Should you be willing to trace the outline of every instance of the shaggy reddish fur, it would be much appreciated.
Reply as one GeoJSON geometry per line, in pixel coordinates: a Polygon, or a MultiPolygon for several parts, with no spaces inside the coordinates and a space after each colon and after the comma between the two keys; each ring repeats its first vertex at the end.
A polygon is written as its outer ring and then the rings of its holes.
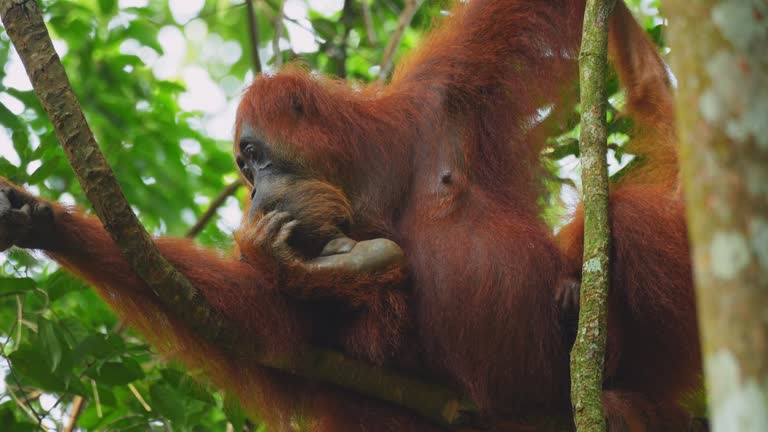
{"type": "MultiPolygon", "coordinates": [[[[413,369],[418,373],[458,385],[495,421],[533,410],[569,410],[568,356],[570,345],[554,298],[563,280],[580,278],[583,222],[580,212],[555,240],[538,216],[538,158],[544,141],[536,122],[538,108],[558,103],[565,88],[573,82],[583,9],[582,1],[474,0],[455,6],[450,17],[398,71],[388,87],[353,89],[340,82],[318,78],[294,67],[273,76],[259,76],[244,97],[238,115],[238,134],[244,122],[261,132],[276,152],[343,190],[354,210],[353,238],[387,237],[399,243],[407,255],[412,276],[410,292],[398,292],[390,303],[370,301],[363,310],[346,310],[342,302],[296,301],[275,288],[273,271],[247,241],[247,223],[238,239],[245,260],[227,258],[183,240],[158,239],[162,252],[201,290],[210,303],[242,328],[244,353],[225,353],[199,340],[173,319],[129,268],[97,220],[57,208],[58,246],[49,253],[66,267],[94,284],[108,302],[163,351],[212,376],[216,383],[237,394],[251,412],[271,422],[272,430],[290,430],[301,424],[315,431],[425,431],[433,428],[403,410],[259,367],[246,354],[251,348],[287,354],[300,340],[335,347],[355,356],[413,369]]],[[[654,48],[623,5],[618,4],[611,37],[612,57],[627,91],[628,110],[637,123],[635,151],[648,157],[647,163],[611,194],[611,218],[614,239],[605,407],[612,426],[633,431],[684,429],[688,417],[675,403],[682,393],[696,385],[700,364],[684,212],[677,190],[671,96],[664,67],[654,48]]],[[[527,430],[507,425],[504,430],[527,430]]]]}

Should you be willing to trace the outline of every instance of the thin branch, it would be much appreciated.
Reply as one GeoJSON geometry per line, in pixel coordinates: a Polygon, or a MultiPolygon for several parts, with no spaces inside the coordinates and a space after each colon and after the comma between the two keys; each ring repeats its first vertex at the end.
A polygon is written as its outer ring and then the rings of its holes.
{"type": "Polygon", "coordinates": [[[404,33],[410,24],[418,9],[424,0],[406,0],[405,5],[399,17],[397,26],[385,49],[383,57],[380,66],[379,75],[377,81],[380,83],[384,83],[388,77],[394,64],[394,58],[404,33]]]}
{"type": "Polygon", "coordinates": [[[142,406],[146,412],[152,412],[152,408],[151,407],[141,395],[134,385],[131,383],[128,384],[129,389],[134,396],[142,406]]]}
{"type": "MultiPolygon", "coordinates": [[[[26,404],[21,400],[18,397],[15,393],[10,387],[6,387],[7,392],[16,405],[36,423],[42,430],[47,431],[47,428],[41,423],[43,419],[38,416],[34,409],[31,405],[26,404]]],[[[10,369],[10,361],[8,365],[10,369]]],[[[14,376],[14,380],[17,381],[17,380],[14,376]]]]}
{"type": "Polygon", "coordinates": [[[242,181],[238,179],[227,186],[215,197],[208,208],[192,228],[190,228],[184,236],[188,238],[195,238],[205,227],[224,203],[228,197],[232,196],[242,185],[242,181]]]}
{"type": "Polygon", "coordinates": [[[362,9],[366,32],[367,37],[368,41],[371,46],[375,46],[378,42],[375,30],[371,8],[371,0],[362,0],[362,9]]]}
{"type": "Polygon", "coordinates": [[[336,64],[336,69],[335,73],[338,78],[346,78],[347,73],[346,66],[348,46],[348,41],[349,35],[352,29],[352,25],[354,18],[354,4],[353,0],[345,0],[344,2],[342,14],[340,20],[344,28],[342,38],[335,50],[336,64]]]}
{"type": "Polygon", "coordinates": [[[273,53],[275,57],[275,61],[274,65],[275,69],[279,69],[282,65],[283,60],[282,57],[282,53],[280,47],[280,40],[282,36],[284,25],[284,11],[285,1],[281,1],[276,15],[274,19],[274,34],[272,42],[273,53]]]}
{"type": "Polygon", "coordinates": [[[66,427],[65,426],[64,432],[73,432],[76,426],[78,419],[82,412],[85,405],[85,399],[81,396],[74,396],[72,407],[72,411],[70,415],[69,420],[66,427]]]}
{"type": "Polygon", "coordinates": [[[45,428],[42,424],[43,417],[38,413],[32,405],[28,395],[24,392],[20,382],[13,368],[12,362],[11,362],[9,357],[0,352],[0,356],[5,360],[9,371],[8,373],[15,387],[23,392],[23,401],[17,397],[15,393],[9,385],[6,385],[6,389],[8,393],[17,405],[29,416],[35,421],[40,428],[45,429],[45,428]]]}
{"type": "Polygon", "coordinates": [[[246,0],[248,24],[248,30],[250,38],[252,54],[252,59],[254,74],[262,73],[262,65],[259,54],[259,32],[258,21],[254,4],[254,0],[246,0]]]}
{"type": "MultiPolygon", "coordinates": [[[[311,34],[315,42],[320,45],[326,42],[324,39],[317,35],[315,29],[310,25],[306,24],[299,19],[293,18],[287,15],[283,12],[282,16],[285,22],[289,22],[295,25],[311,34]]],[[[274,20],[277,15],[270,10],[273,8],[268,8],[262,11],[268,15],[268,19],[274,20]]],[[[284,35],[288,35],[287,29],[283,26],[283,31],[284,35]]],[[[267,1],[268,4],[272,5],[271,1],[267,1]]]]}
{"type": "Polygon", "coordinates": [[[99,393],[97,387],[95,380],[91,379],[91,383],[92,391],[96,408],[98,418],[102,418],[103,416],[99,393]]]}
{"type": "Polygon", "coordinates": [[[601,400],[607,328],[607,303],[609,279],[610,227],[608,217],[608,194],[609,184],[606,155],[607,139],[606,110],[606,87],[608,23],[616,0],[587,0],[584,18],[582,44],[579,60],[582,116],[581,121],[581,136],[579,142],[582,165],[582,182],[584,197],[584,241],[582,279],[580,294],[580,307],[577,337],[571,353],[571,398],[574,414],[574,422],[579,432],[602,432],[607,429],[601,400]]]}
{"type": "Polygon", "coordinates": [[[22,340],[23,321],[23,306],[20,295],[16,295],[17,315],[17,329],[16,342],[15,346],[18,348],[21,344],[22,340]]]}

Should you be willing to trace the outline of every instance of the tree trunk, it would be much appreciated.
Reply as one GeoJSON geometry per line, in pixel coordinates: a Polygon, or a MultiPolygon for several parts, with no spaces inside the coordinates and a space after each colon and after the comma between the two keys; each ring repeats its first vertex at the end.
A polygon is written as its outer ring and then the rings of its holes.
{"type": "Polygon", "coordinates": [[[615,4],[615,0],[587,0],[585,9],[582,44],[579,61],[582,112],[580,146],[584,195],[584,246],[579,319],[577,336],[571,354],[571,400],[576,428],[580,432],[602,432],[607,429],[601,400],[607,329],[607,301],[609,286],[610,227],[608,217],[609,198],[608,173],[606,155],[607,139],[606,116],[606,84],[608,29],[609,18],[615,4]]]}
{"type": "Polygon", "coordinates": [[[678,81],[677,116],[682,148],[681,158],[691,240],[709,405],[714,431],[768,432],[768,2],[761,0],[705,0],[693,2],[676,0],[665,3],[670,21],[670,41],[673,70],[678,81]]]}

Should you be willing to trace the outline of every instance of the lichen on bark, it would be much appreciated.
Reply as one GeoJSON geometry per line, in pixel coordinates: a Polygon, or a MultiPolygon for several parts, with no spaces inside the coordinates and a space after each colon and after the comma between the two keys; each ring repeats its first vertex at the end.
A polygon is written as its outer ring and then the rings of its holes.
{"type": "Polygon", "coordinates": [[[696,2],[671,0],[664,5],[670,21],[669,41],[672,52],[672,69],[678,81],[676,114],[681,143],[681,164],[689,227],[710,414],[714,430],[733,430],[752,432],[768,430],[768,282],[768,138],[768,5],[764,0],[704,0],[696,2]]]}
{"type": "Polygon", "coordinates": [[[580,145],[584,202],[584,249],[579,320],[577,336],[571,355],[571,399],[574,411],[574,422],[579,432],[594,432],[605,431],[606,427],[601,397],[607,329],[607,301],[609,282],[610,231],[608,217],[608,177],[606,155],[607,144],[606,113],[606,83],[608,24],[615,0],[588,0],[585,8],[583,40],[579,59],[582,113],[580,145]]]}

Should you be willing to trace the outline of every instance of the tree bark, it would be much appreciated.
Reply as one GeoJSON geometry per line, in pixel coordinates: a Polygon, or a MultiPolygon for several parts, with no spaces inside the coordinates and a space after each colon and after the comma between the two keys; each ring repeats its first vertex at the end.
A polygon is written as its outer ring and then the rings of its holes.
{"type": "Polygon", "coordinates": [[[571,355],[571,400],[574,412],[574,422],[579,432],[604,432],[606,428],[601,396],[607,329],[607,300],[609,285],[610,230],[608,216],[608,176],[606,155],[607,143],[606,110],[606,86],[608,22],[616,0],[588,0],[585,9],[582,45],[579,58],[581,97],[581,130],[580,145],[584,199],[584,248],[578,331],[571,355]]]}
{"type": "Polygon", "coordinates": [[[714,431],[758,432],[768,430],[768,48],[768,4],[763,0],[706,0],[691,2],[678,0],[665,3],[670,20],[670,46],[672,50],[672,67],[679,84],[676,113],[681,142],[681,163],[693,256],[694,272],[709,406],[714,431]]]}
{"type": "Polygon", "coordinates": [[[254,0],[246,0],[246,5],[248,28],[248,32],[250,41],[253,72],[256,75],[262,72],[262,63],[259,54],[259,47],[260,43],[259,38],[259,32],[257,12],[254,4],[254,0]]]}

